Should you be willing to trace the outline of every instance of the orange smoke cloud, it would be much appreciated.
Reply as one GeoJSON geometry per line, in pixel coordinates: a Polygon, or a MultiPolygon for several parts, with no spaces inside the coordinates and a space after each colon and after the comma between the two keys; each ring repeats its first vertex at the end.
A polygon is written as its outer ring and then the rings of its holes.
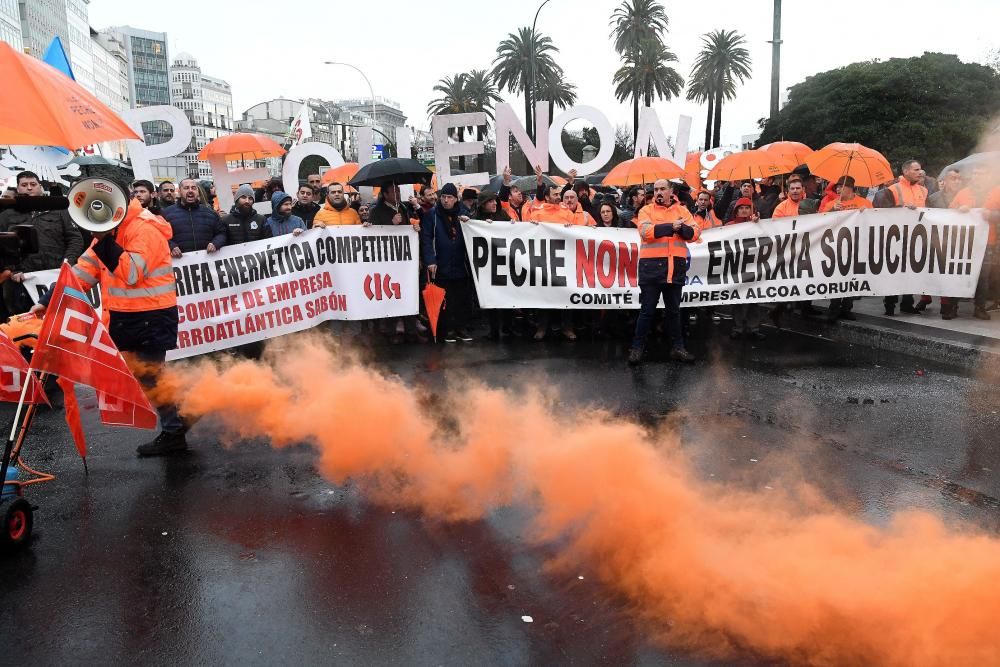
{"type": "Polygon", "coordinates": [[[685,459],[675,431],[651,431],[601,412],[558,409],[543,396],[467,386],[434,406],[398,381],[341,358],[318,344],[307,342],[284,354],[280,364],[239,362],[224,366],[208,364],[173,369],[173,381],[183,387],[182,413],[216,417],[232,438],[267,436],[276,447],[309,442],[319,450],[319,470],[333,482],[353,481],[373,502],[409,507],[441,520],[474,520],[503,505],[520,504],[536,509],[532,539],[565,545],[555,567],[588,567],[610,588],[631,601],[654,635],[665,644],[723,658],[747,653],[803,664],[955,665],[1000,663],[1000,539],[947,528],[930,514],[914,512],[897,516],[887,528],[876,528],[835,510],[806,487],[794,495],[760,494],[698,479],[685,459]]]}

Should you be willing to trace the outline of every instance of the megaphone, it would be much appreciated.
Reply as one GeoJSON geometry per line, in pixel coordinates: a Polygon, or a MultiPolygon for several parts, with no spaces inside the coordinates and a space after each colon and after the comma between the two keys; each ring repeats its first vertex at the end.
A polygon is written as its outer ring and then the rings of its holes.
{"type": "Polygon", "coordinates": [[[93,233],[108,232],[117,227],[124,219],[129,201],[125,191],[112,181],[96,177],[83,179],[74,184],[69,192],[69,215],[76,225],[93,233]]]}

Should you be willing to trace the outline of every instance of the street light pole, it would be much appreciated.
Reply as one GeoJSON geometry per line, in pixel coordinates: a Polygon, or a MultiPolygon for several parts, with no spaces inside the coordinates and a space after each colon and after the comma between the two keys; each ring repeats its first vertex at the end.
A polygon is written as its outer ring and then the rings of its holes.
{"type": "Polygon", "coordinates": [[[544,0],[538,8],[535,15],[532,25],[531,34],[530,70],[531,82],[531,91],[530,89],[531,104],[530,108],[532,120],[532,127],[535,134],[536,142],[538,133],[537,124],[537,117],[535,113],[536,90],[535,53],[536,47],[536,28],[537,20],[541,10],[550,0],[544,0]]]}
{"type": "Polygon", "coordinates": [[[325,61],[324,65],[335,65],[346,66],[355,70],[362,76],[369,88],[371,99],[371,108],[372,124],[374,128],[376,121],[376,112],[375,97],[372,85],[370,81],[363,71],[354,65],[345,62],[333,61],[325,61]]]}
{"type": "Polygon", "coordinates": [[[780,90],[780,47],[782,43],[781,34],[781,0],[773,0],[773,33],[771,42],[772,48],[771,83],[770,100],[770,119],[775,119],[779,112],[780,90]]]}

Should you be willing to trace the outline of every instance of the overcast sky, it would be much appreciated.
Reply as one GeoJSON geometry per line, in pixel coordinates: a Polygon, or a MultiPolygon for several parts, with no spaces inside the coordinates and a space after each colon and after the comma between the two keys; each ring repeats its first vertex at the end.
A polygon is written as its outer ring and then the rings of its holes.
{"type": "MultiPolygon", "coordinates": [[[[307,2],[298,0],[245,0],[239,3],[174,0],[167,5],[117,0],[90,0],[90,23],[96,28],[125,24],[168,33],[171,59],[181,50],[194,54],[206,75],[223,78],[232,85],[236,114],[263,100],[284,96],[335,99],[369,95],[363,79],[351,69],[321,65],[324,60],[346,60],[365,71],[377,94],[400,102],[409,124],[428,130],[427,104],[434,96],[432,88],[440,77],[475,68],[490,68],[498,42],[521,26],[530,26],[540,0],[439,0],[422,6],[405,0],[307,2]]],[[[915,56],[927,51],[957,54],[964,62],[984,62],[990,49],[1000,47],[1000,0],[892,1],[881,0],[825,2],[785,1],[783,5],[781,79],[782,90],[810,75],[862,60],[915,56]]],[[[664,1],[671,25],[666,42],[678,57],[677,70],[686,77],[699,49],[701,34],[718,29],[735,29],[745,34],[753,62],[753,76],[723,112],[723,143],[738,143],[741,136],[757,131],[756,120],[768,114],[770,83],[772,0],[717,0],[709,3],[664,1]]],[[[578,103],[599,107],[614,124],[631,124],[631,105],[615,101],[611,79],[620,62],[609,40],[609,17],[620,0],[551,0],[540,13],[537,30],[551,37],[559,50],[556,59],[578,90],[578,103]]],[[[676,99],[655,104],[668,136],[674,134],[678,114],[693,116],[691,149],[703,138],[706,108],[676,99]]],[[[523,99],[504,93],[517,111],[523,110],[523,99]]]]}

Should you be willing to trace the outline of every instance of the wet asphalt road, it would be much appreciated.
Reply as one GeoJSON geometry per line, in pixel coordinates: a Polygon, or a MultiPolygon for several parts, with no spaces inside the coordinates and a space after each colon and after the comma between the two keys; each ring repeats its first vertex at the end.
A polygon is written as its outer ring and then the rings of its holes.
{"type": "MultiPolygon", "coordinates": [[[[524,665],[528,664],[717,665],[653,644],[622,602],[583,573],[554,575],[542,569],[551,552],[518,539],[527,522],[521,508],[499,510],[486,521],[447,526],[416,515],[366,505],[350,487],[333,487],[316,474],[308,446],[274,452],[261,441],[223,449],[206,419],[189,435],[193,453],[169,460],[137,460],[132,452],[146,432],[110,431],[88,422],[90,475],[85,477],[59,413],[38,419],[25,449],[30,462],[59,478],[29,490],[36,512],[36,536],[29,550],[0,557],[0,652],[4,664],[235,664],[524,665]]],[[[649,423],[677,415],[700,474],[753,487],[783,484],[789,465],[853,514],[882,524],[895,511],[916,507],[996,533],[1000,524],[1000,452],[996,446],[1000,406],[996,384],[910,359],[782,332],[761,343],[734,343],[718,335],[706,345],[693,346],[703,359],[692,367],[653,361],[637,370],[626,368],[620,347],[604,342],[405,346],[378,350],[379,365],[435,392],[455,377],[471,374],[497,387],[544,382],[557,388],[567,403],[599,406],[649,423]]],[[[750,654],[737,664],[763,664],[750,654]]]]}

